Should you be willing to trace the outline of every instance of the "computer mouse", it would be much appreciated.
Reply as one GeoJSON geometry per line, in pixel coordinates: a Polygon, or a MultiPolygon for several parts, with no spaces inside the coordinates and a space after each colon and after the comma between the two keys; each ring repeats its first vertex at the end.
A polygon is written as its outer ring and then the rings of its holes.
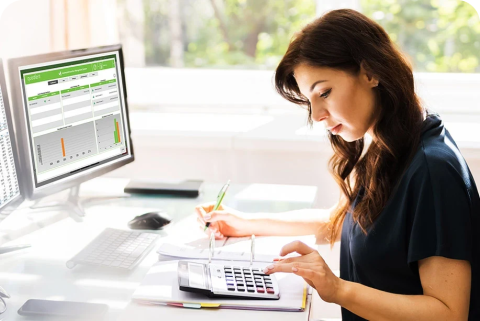
{"type": "Polygon", "coordinates": [[[167,225],[171,222],[171,218],[164,212],[158,211],[160,212],[151,212],[141,215],[137,216],[128,223],[128,226],[132,229],[138,229],[155,230],[160,229],[167,225]]]}

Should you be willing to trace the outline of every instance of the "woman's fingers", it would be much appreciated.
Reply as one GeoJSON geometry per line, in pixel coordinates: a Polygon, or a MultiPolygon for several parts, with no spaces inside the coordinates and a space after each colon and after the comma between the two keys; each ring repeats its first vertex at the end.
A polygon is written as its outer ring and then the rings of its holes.
{"type": "Polygon", "coordinates": [[[299,241],[296,241],[289,243],[284,246],[283,247],[280,253],[281,256],[284,256],[290,253],[296,252],[302,255],[306,255],[311,253],[315,251],[315,250],[304,243],[299,241]]]}
{"type": "Polygon", "coordinates": [[[217,230],[215,233],[215,239],[223,239],[224,237],[224,235],[220,232],[217,230]]]}
{"type": "Polygon", "coordinates": [[[306,268],[297,267],[293,267],[292,270],[293,273],[300,276],[305,279],[310,281],[311,282],[310,280],[313,280],[315,277],[315,273],[313,270],[306,268]]]}
{"type": "Polygon", "coordinates": [[[203,220],[204,220],[204,217],[207,213],[203,207],[199,206],[197,206],[196,208],[195,206],[195,211],[197,214],[197,216],[203,220]]]}
{"type": "Polygon", "coordinates": [[[215,211],[208,213],[203,217],[206,222],[213,222],[224,221],[228,221],[232,218],[230,214],[225,211],[215,211]]]}
{"type": "Polygon", "coordinates": [[[266,267],[263,272],[266,274],[270,274],[280,272],[288,273],[292,273],[294,268],[299,269],[297,268],[302,268],[307,269],[305,268],[315,269],[315,267],[318,267],[318,264],[313,263],[299,262],[296,262],[292,263],[284,263],[273,264],[266,267]]]}
{"type": "Polygon", "coordinates": [[[302,256],[298,256],[285,258],[281,258],[276,261],[277,262],[283,264],[287,263],[302,262],[311,262],[312,260],[312,258],[308,255],[304,255],[302,256]]]}
{"type": "MultiPolygon", "coordinates": [[[[223,238],[224,236],[219,230],[219,228],[218,223],[214,222],[215,223],[210,224],[206,232],[209,236],[211,232],[215,233],[219,232],[218,236],[219,238],[223,238]]],[[[205,222],[198,217],[197,216],[197,221],[199,228],[203,231],[205,228],[205,222]]]]}
{"type": "Polygon", "coordinates": [[[205,222],[226,221],[228,221],[231,217],[228,212],[227,212],[223,210],[211,211],[207,212],[204,207],[200,206],[198,206],[194,208],[196,212],[198,217],[200,218],[205,222]]]}

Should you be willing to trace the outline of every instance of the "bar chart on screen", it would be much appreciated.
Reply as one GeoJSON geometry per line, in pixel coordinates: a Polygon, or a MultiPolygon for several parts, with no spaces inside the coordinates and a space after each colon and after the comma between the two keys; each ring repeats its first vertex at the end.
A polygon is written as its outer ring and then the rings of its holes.
{"type": "Polygon", "coordinates": [[[99,152],[100,152],[116,147],[121,144],[123,144],[123,134],[121,130],[122,128],[120,114],[115,114],[106,116],[105,116],[95,121],[97,137],[99,152]]]}
{"type": "Polygon", "coordinates": [[[58,167],[79,160],[97,153],[93,122],[88,122],[83,124],[66,128],[44,135],[35,137],[35,148],[37,159],[38,169],[41,171],[58,167]]]}

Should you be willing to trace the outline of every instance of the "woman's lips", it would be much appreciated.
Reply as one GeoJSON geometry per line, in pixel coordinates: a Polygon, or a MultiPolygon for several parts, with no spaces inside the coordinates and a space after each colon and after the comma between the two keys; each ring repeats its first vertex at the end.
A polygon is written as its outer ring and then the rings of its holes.
{"type": "Polygon", "coordinates": [[[331,129],[330,131],[333,135],[337,135],[340,131],[342,128],[342,124],[340,124],[336,126],[331,129]]]}

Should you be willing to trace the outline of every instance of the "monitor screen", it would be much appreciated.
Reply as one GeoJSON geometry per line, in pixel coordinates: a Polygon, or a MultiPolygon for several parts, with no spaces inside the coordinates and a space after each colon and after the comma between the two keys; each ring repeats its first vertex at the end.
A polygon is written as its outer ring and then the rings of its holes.
{"type": "Polygon", "coordinates": [[[126,107],[119,51],[103,53],[53,61],[32,65],[19,66],[21,88],[25,111],[25,119],[33,167],[33,180],[36,188],[46,185],[72,175],[118,161],[131,154],[130,138],[126,116],[126,107]]]}
{"type": "MultiPolygon", "coordinates": [[[[10,138],[10,131],[6,107],[7,102],[4,102],[3,88],[4,82],[0,80],[0,157],[0,213],[4,213],[3,209],[20,196],[20,191],[17,176],[14,151],[13,152],[12,142],[10,138]]],[[[0,73],[4,73],[1,67],[0,69],[0,73]]],[[[4,74],[0,74],[1,78],[4,74]]],[[[0,214],[0,221],[2,218],[0,214]]]]}

